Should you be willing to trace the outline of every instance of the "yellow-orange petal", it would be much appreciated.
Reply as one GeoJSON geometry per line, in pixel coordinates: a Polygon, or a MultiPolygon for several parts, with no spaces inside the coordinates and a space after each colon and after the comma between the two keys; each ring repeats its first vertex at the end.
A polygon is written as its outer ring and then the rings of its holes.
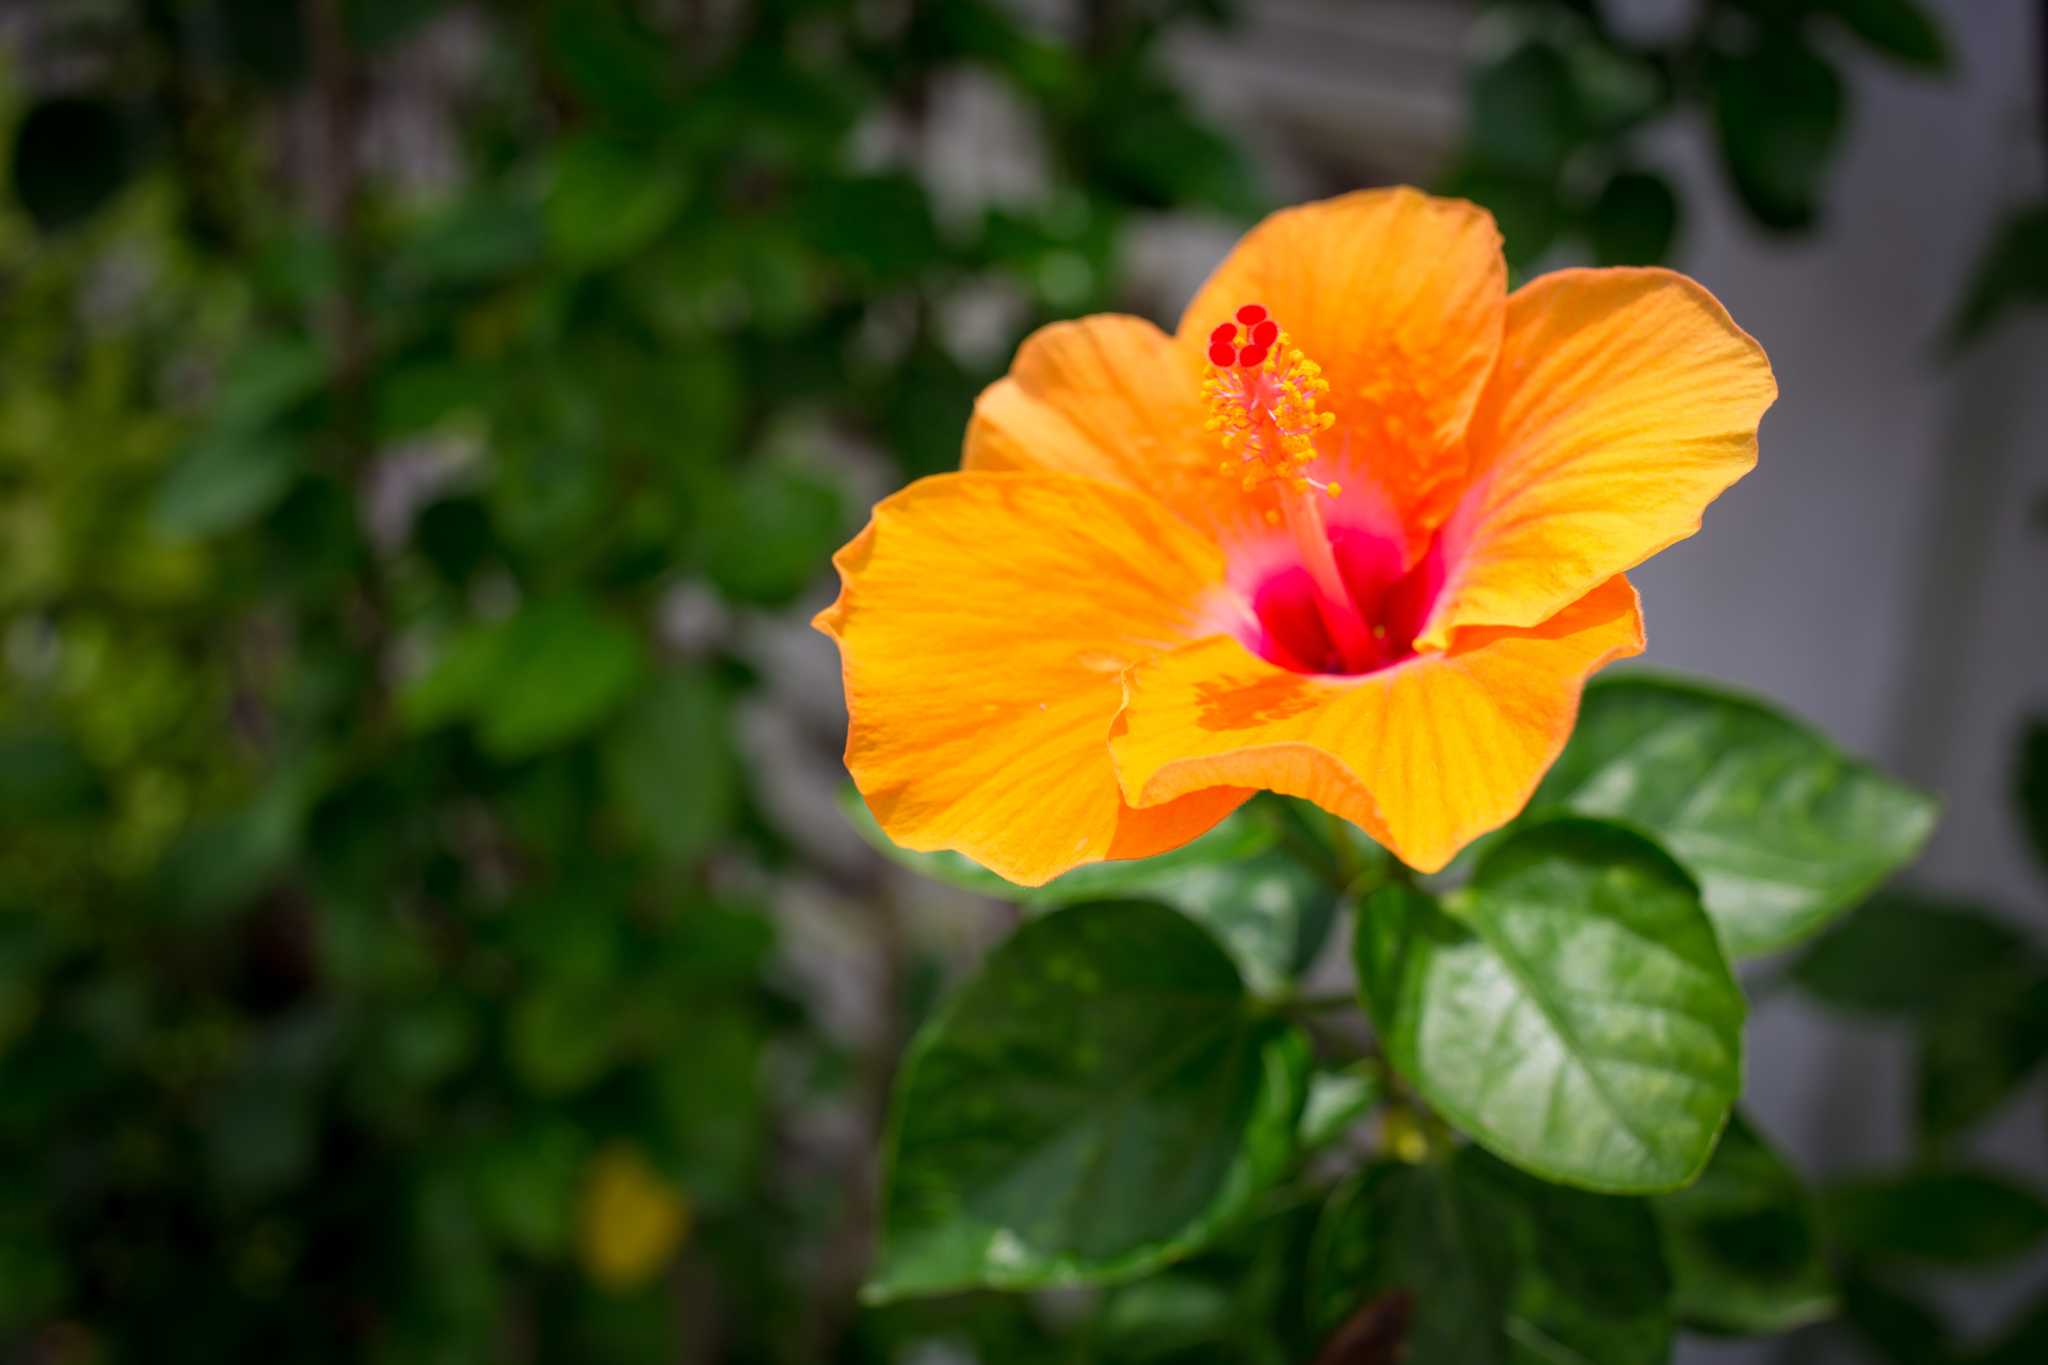
{"type": "Polygon", "coordinates": [[[1366,191],[1276,212],[1246,236],[1198,292],[1181,319],[1175,340],[1192,359],[1205,353],[1209,331],[1245,303],[1262,304],[1332,383],[1320,406],[1337,417],[1334,427],[1318,443],[1328,474],[1350,485],[1368,478],[1388,500],[1401,524],[1425,530],[1442,519],[1464,481],[1463,433],[1499,353],[1507,280],[1499,233],[1490,214],[1473,204],[1398,188],[1366,191]]]}
{"type": "Polygon", "coordinates": [[[842,593],[813,623],[839,643],[850,722],[846,765],[883,830],[908,849],[956,849],[1013,881],[1036,886],[1082,862],[1156,854],[1200,835],[1246,798],[1246,791],[1188,791],[1175,801],[1136,811],[1122,801],[1106,745],[1128,666],[1207,633],[1224,564],[1214,546],[1155,501],[1106,483],[1063,475],[965,473],[925,478],[878,504],[869,525],[835,557],[842,593]]]}
{"type": "Polygon", "coordinates": [[[1642,625],[1636,593],[1626,579],[1617,576],[1536,629],[1462,631],[1449,653],[1422,655],[1377,673],[1354,677],[1294,674],[1258,658],[1234,638],[1208,638],[1133,669],[1126,677],[1126,703],[1110,745],[1126,798],[1143,807],[1223,784],[1259,787],[1307,799],[1360,826],[1405,862],[1427,873],[1441,869],[1466,844],[1518,814],[1570,735],[1585,679],[1599,667],[1642,651],[1642,625]]]}
{"type": "Polygon", "coordinates": [[[1543,621],[1591,588],[1698,530],[1705,506],[1756,463],[1758,423],[1778,391],[1766,356],[1710,293],[1682,275],[1659,269],[1581,269],[1541,276],[1512,295],[1500,363],[1467,432],[1473,481],[1443,532],[1449,576],[1418,646],[1439,646],[1461,627],[1524,626],[1543,621]]]}
{"type": "Polygon", "coordinates": [[[1136,317],[1105,314],[1046,325],[1024,340],[1007,375],[979,395],[966,437],[962,467],[968,470],[1057,472],[1093,478],[1151,495],[1197,526],[1221,533],[1229,525],[1253,526],[1258,518],[1232,481],[1216,474],[1222,453],[1215,436],[1202,428],[1209,414],[1201,391],[1204,369],[1152,323],[1136,317]]]}

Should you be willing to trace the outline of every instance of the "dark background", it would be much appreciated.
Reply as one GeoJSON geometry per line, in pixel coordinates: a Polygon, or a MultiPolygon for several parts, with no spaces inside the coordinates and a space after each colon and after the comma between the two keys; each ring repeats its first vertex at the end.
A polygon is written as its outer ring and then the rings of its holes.
{"type": "MultiPolygon", "coordinates": [[[[831,593],[825,560],[884,491],[955,463],[970,402],[1039,322],[1109,308],[1167,321],[1244,225],[1273,204],[1398,180],[1477,197],[1500,215],[1514,266],[1667,261],[1695,273],[1770,350],[1783,387],[1757,473],[1716,506],[1704,535],[1642,571],[1654,661],[1764,691],[1949,804],[1919,882],[2040,928],[2048,908],[2011,795],[2024,717],[2048,706],[2048,413],[2038,301],[2048,294],[2040,6],[2017,0],[1246,3],[771,0],[16,0],[0,14],[0,916],[0,1359],[28,1361],[987,1361],[1213,1359],[1214,1304],[981,1299],[861,1312],[879,1116],[902,1039],[1012,913],[910,877],[873,854],[842,815],[836,663],[805,620],[831,593]]],[[[1751,1038],[1751,1109],[1809,1169],[1827,1174],[1907,1157],[1908,1033],[1825,1012],[1764,976],[1751,1038]]],[[[2046,1172],[2039,1095],[2000,1113],[1973,1148],[2019,1172],[2046,1172]]],[[[2044,1275],[1924,1285],[1967,1326],[2001,1319],[2044,1275]]],[[[1774,1346],[1688,1343],[1689,1360],[1816,1359],[1836,1337],[1774,1346]]]]}

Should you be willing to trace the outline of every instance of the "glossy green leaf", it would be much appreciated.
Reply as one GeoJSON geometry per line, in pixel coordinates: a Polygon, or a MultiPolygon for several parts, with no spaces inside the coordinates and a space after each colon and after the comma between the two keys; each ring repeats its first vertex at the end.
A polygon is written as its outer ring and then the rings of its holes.
{"type": "Polygon", "coordinates": [[[1631,824],[1651,834],[1696,877],[1728,952],[1737,959],[1777,949],[1812,933],[1914,858],[1931,831],[1938,811],[1934,800],[1845,756],[1806,727],[1754,700],[1675,680],[1633,675],[1590,687],[1573,738],[1530,804],[1533,812],[1555,807],[1631,824]]]}
{"type": "Polygon", "coordinates": [[[2028,1254],[2048,1239],[2048,1206],[2037,1192],[2000,1175],[1976,1170],[1927,1170],[1841,1181],[1825,1190],[1822,1205],[1833,1242],[1847,1253],[1876,1261],[1901,1260],[1941,1265],[1972,1266],[2003,1263],[2028,1254]]]}
{"type": "Polygon", "coordinates": [[[1498,1155],[1546,1179],[1612,1192],[1648,1193],[1681,1186],[1702,1170],[1740,1088],[1744,1003],[1689,877],[1653,844],[1621,828],[1566,818],[1524,827],[1485,852],[1470,883],[1442,905],[1411,888],[1387,887],[1363,905],[1355,945],[1360,983],[1390,1059],[1437,1111],[1498,1155]]]}
{"type": "Polygon", "coordinates": [[[1580,1361],[1612,1365],[1662,1365],[1672,1342],[1671,1289],[1655,1221],[1644,1203],[1548,1185],[1514,1171],[1474,1148],[1465,1148],[1443,1166],[1374,1165],[1332,1197],[1318,1230],[1310,1264],[1310,1312],[1316,1328],[1327,1334],[1361,1305],[1405,1295],[1407,1322],[1402,1360],[1409,1365],[1556,1365],[1580,1361]]]}
{"type": "Polygon", "coordinates": [[[1236,966],[1204,929],[1162,905],[1125,902],[1076,905],[1026,923],[921,1033],[901,1072],[893,1108],[882,1253],[868,1296],[877,1301],[979,1285],[1013,1289],[1128,1278],[1185,1256],[1212,1238],[1289,1167],[1306,1080],[1307,1043],[1295,1030],[1252,1011],[1236,966]]]}
{"type": "Polygon", "coordinates": [[[1804,990],[1832,1007],[1869,1013],[1910,1015],[1932,1012],[1982,980],[2002,976],[2030,959],[2026,937],[2000,917],[1974,907],[1946,904],[1910,894],[1888,893],[1872,900],[1815,942],[1793,964],[1792,977],[1804,990]]]}
{"type": "Polygon", "coordinates": [[[1281,833],[1268,812],[1244,809],[1185,846],[1148,859],[1109,861],[1077,868],[1038,888],[1020,887],[955,852],[920,853],[900,848],[880,829],[856,790],[848,786],[840,799],[848,819],[869,843],[893,861],[929,877],[975,893],[1038,908],[1116,897],[1144,898],[1168,904],[1204,924],[1232,954],[1253,990],[1265,995],[1308,966],[1330,929],[1339,897],[1332,885],[1279,845],[1281,833]]]}
{"type": "Polygon", "coordinates": [[[1685,1324],[1711,1332],[1769,1334],[1789,1331],[1833,1314],[1836,1302],[1815,1208],[1794,1171],[1739,1114],[1732,1119],[1703,1175],[1689,1188],[1658,1197],[1653,1204],[1663,1229],[1675,1285],[1674,1308],[1685,1324]]]}
{"type": "Polygon", "coordinates": [[[1712,98],[1724,158],[1737,191],[1754,217],[1767,227],[1780,230],[1807,229],[1818,216],[1824,178],[1846,123],[1847,90],[1835,66],[1796,37],[1793,31],[1773,26],[1765,29],[1750,51],[1722,58],[1712,67],[1712,98]]]}

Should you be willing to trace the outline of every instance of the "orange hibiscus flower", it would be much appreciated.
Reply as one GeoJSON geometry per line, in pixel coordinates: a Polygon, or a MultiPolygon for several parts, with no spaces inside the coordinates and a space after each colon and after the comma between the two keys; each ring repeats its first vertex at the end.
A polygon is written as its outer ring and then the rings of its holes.
{"type": "Polygon", "coordinates": [[[845,762],[881,827],[906,848],[958,850],[1013,881],[1037,885],[1081,863],[1164,852],[1204,832],[1259,788],[1302,797],[1356,824],[1412,867],[1431,872],[1520,810],[1570,734],[1586,677],[1644,645],[1638,598],[1623,572],[1698,529],[1705,505],[1755,464],[1757,423],[1777,392],[1766,356],[1707,291],[1679,274],[1655,269],[1560,270],[1509,294],[1495,223],[1476,206],[1403,189],[1359,193],[1274,214],[1242,241],[1193,300],[1173,337],[1134,317],[1096,316],[1040,329],[976,405],[961,472],[923,479],[885,500],[836,559],[843,591],[815,623],[839,644],[851,724],[845,762]]]}

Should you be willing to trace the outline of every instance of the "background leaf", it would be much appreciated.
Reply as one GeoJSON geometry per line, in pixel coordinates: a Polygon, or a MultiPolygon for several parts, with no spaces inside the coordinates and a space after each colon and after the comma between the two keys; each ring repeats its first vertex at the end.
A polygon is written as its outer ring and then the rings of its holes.
{"type": "Polygon", "coordinates": [[[1405,1297],[1408,1319],[1404,1350],[1386,1357],[1418,1365],[1488,1365],[1492,1362],[1597,1361],[1604,1365],[1648,1365],[1668,1359],[1672,1335],[1668,1278],[1654,1220],[1643,1203],[1545,1185],[1508,1168],[1475,1148],[1464,1148],[1442,1165],[1375,1164],[1332,1197],[1318,1230],[1310,1268],[1310,1303],[1318,1327],[1328,1332],[1358,1306],[1405,1297]]]}
{"type": "Polygon", "coordinates": [[[36,103],[16,129],[11,165],[14,196],[42,231],[58,231],[80,223],[105,205],[131,178],[139,159],[121,110],[110,100],[84,96],[63,96],[36,103]]]}
{"type": "Polygon", "coordinates": [[[1723,155],[1735,188],[1752,215],[1764,226],[1780,230],[1804,230],[1817,220],[1824,178],[1846,121],[1847,89],[1833,65],[1785,28],[1763,27],[1752,49],[1721,59],[1713,68],[1713,102],[1723,155]]]}
{"type": "Polygon", "coordinates": [[[1835,1311],[1835,1292],[1826,1262],[1816,1211],[1796,1175],[1739,1113],[1726,1129],[1704,1174],[1688,1188],[1658,1197],[1653,1204],[1663,1231],[1675,1283],[1674,1309],[1685,1324],[1719,1333],[1780,1334],[1825,1318],[1835,1311]]]}
{"type": "Polygon", "coordinates": [[[2035,1191],[1993,1173],[1961,1169],[1915,1171],[1841,1181],[1823,1191],[1823,1207],[1833,1242],[1848,1253],[1880,1261],[1895,1260],[1953,1266],[1997,1264],[2028,1254],[2048,1238],[2048,1206],[2035,1191]]]}
{"type": "Polygon", "coordinates": [[[1889,893],[1873,900],[1808,947],[1794,962],[1791,976],[1804,990],[1833,1007],[1879,1014],[1915,1015],[1935,1010],[1986,977],[2002,976],[2031,957],[2026,937],[2000,917],[1974,907],[1949,904],[1906,893],[1889,893]]]}
{"type": "Polygon", "coordinates": [[[1933,15],[1917,0],[1825,0],[1824,6],[1867,43],[1887,55],[1916,66],[1935,70],[1947,66],[1949,59],[1947,43],[1933,15]]]}
{"type": "Polygon", "coordinates": [[[1361,987],[1390,1059],[1435,1109],[1501,1157],[1548,1179],[1605,1191],[1645,1193],[1682,1186],[1703,1168],[1740,1087],[1744,1004],[1689,877],[1655,846],[1623,829],[1567,819],[1525,827],[1487,849],[1468,885],[1440,906],[1422,893],[1395,886],[1378,892],[1362,908],[1355,949],[1361,987]]]}
{"type": "Polygon", "coordinates": [[[2048,872],[2048,718],[2036,717],[2028,722],[2022,733],[2019,756],[2014,777],[2014,794],[2022,827],[2044,872],[2048,872]]]}

